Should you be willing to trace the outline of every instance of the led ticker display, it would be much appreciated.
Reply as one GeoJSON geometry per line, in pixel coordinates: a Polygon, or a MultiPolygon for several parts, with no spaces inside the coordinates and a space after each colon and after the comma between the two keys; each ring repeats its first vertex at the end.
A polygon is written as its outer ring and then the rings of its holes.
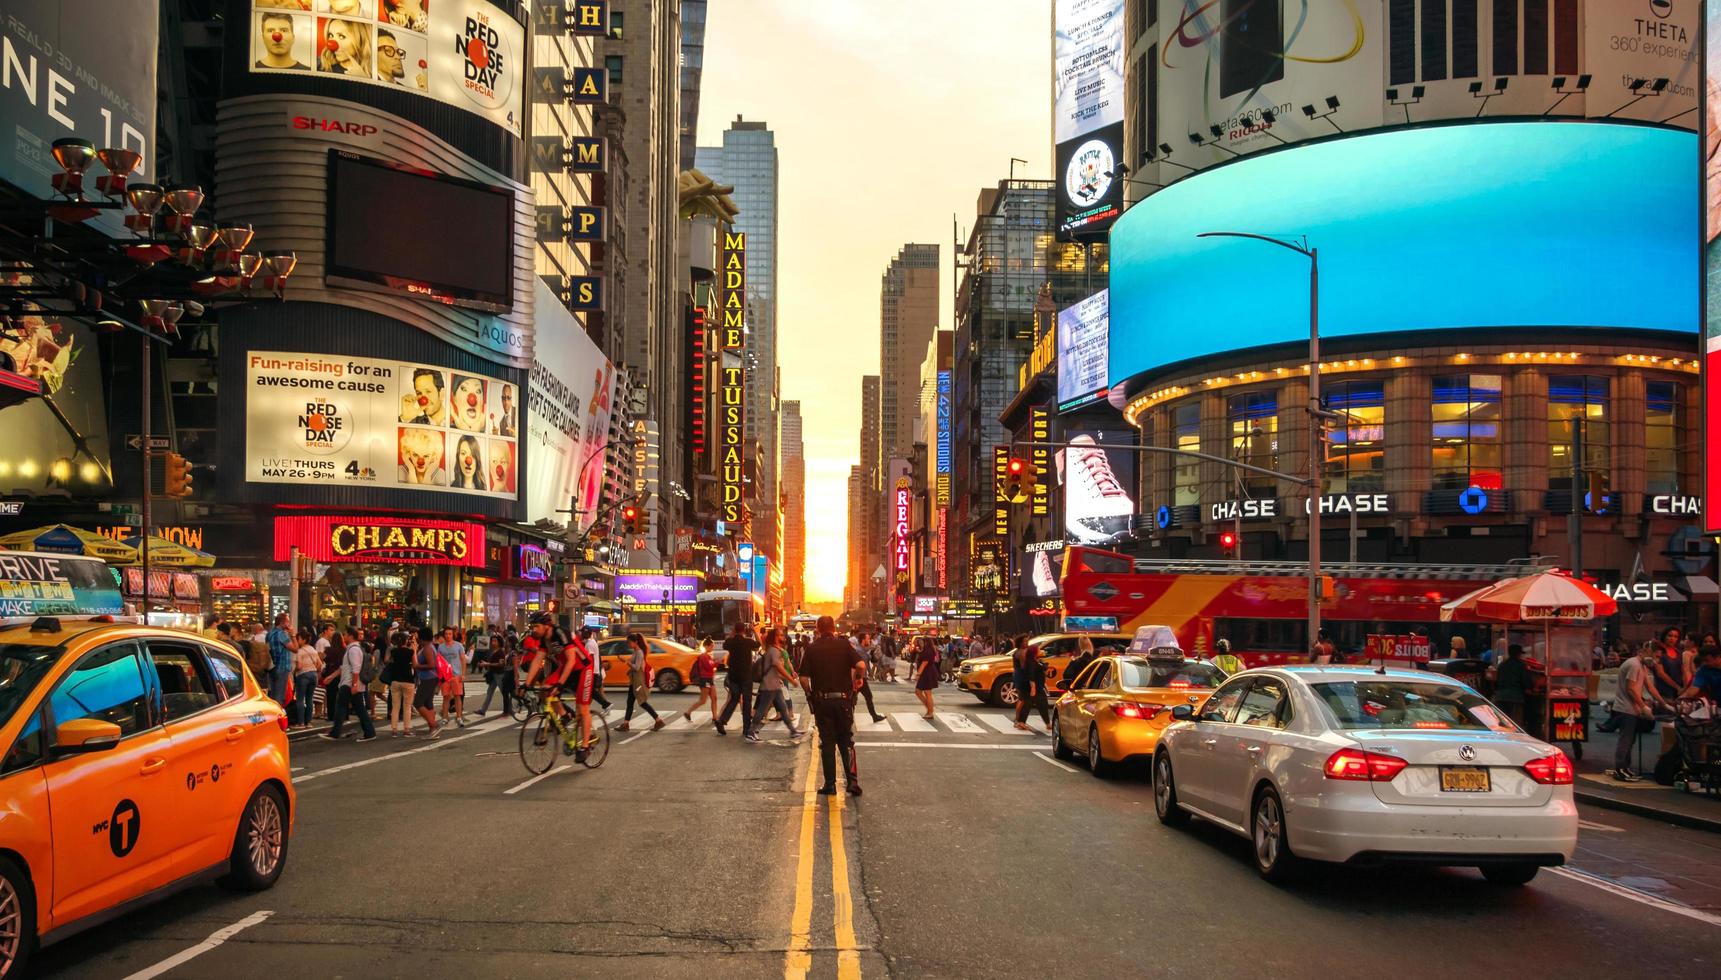
{"type": "Polygon", "coordinates": [[[746,406],[744,354],[746,345],[746,233],[726,230],[723,241],[722,270],[723,283],[722,320],[719,332],[720,360],[717,373],[720,516],[723,521],[737,525],[744,524],[746,510],[743,500],[745,467],[743,462],[746,406]]]}

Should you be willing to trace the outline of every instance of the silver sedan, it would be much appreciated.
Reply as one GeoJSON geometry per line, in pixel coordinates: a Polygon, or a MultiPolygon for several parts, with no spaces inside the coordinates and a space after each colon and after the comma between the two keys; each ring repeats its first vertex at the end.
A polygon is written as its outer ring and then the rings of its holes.
{"type": "Polygon", "coordinates": [[[1223,684],[1198,712],[1181,705],[1160,740],[1154,758],[1154,795],[1160,821],[1180,825],[1193,814],[1252,840],[1257,869],[1270,880],[1284,879],[1304,860],[1366,864],[1401,863],[1477,867],[1490,882],[1518,886],[1532,879],[1540,867],[1561,865],[1573,854],[1577,832],[1572,763],[1559,749],[1527,735],[1473,689],[1444,676],[1414,671],[1310,666],[1248,670],[1223,684]]]}

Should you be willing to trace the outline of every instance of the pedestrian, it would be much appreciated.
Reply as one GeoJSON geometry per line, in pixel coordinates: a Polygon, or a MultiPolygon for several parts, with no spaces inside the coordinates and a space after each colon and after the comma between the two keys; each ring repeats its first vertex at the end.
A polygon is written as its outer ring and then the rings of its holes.
{"type": "Polygon", "coordinates": [[[623,719],[617,731],[628,732],[636,704],[652,717],[654,724],[651,731],[656,731],[665,727],[666,723],[649,703],[652,675],[649,663],[649,648],[642,634],[634,632],[627,635],[629,651],[628,680],[629,685],[623,719]]]}
{"type": "Polygon", "coordinates": [[[1663,630],[1654,658],[1649,665],[1653,683],[1659,696],[1666,701],[1674,700],[1680,691],[1689,684],[1694,657],[1687,657],[1681,643],[1682,632],[1676,627],[1669,627],[1663,630]]]}
{"type": "Polygon", "coordinates": [[[341,647],[335,642],[336,638],[333,626],[326,624],[320,628],[320,635],[316,645],[322,657],[322,670],[319,682],[319,689],[324,693],[324,712],[323,717],[327,720],[332,720],[338,670],[342,652],[341,647]]]}
{"type": "Polygon", "coordinates": [[[883,634],[880,640],[881,680],[887,680],[891,683],[897,683],[896,675],[899,647],[894,634],[883,634]]]}
{"type": "Polygon", "coordinates": [[[727,670],[726,684],[727,696],[725,704],[715,721],[716,734],[726,735],[726,727],[735,709],[739,704],[743,721],[743,737],[751,734],[754,726],[752,711],[752,658],[759,645],[751,636],[753,629],[751,623],[741,622],[736,624],[732,635],[725,643],[727,670]]]}
{"type": "Polygon", "coordinates": [[[591,701],[600,706],[602,715],[606,716],[613,705],[605,696],[603,692],[605,680],[603,664],[597,637],[599,632],[595,627],[582,627],[579,633],[579,639],[584,651],[582,662],[590,666],[593,671],[591,701]]]}
{"type": "Polygon", "coordinates": [[[441,735],[442,728],[435,711],[435,697],[440,684],[439,657],[434,645],[434,634],[427,626],[421,626],[413,637],[415,648],[412,662],[414,670],[415,688],[412,705],[429,729],[429,738],[434,739],[441,735]]]}
{"type": "Polygon", "coordinates": [[[746,737],[748,741],[757,742],[759,729],[763,727],[767,710],[774,706],[778,716],[789,730],[791,738],[801,738],[806,731],[795,728],[783,689],[785,682],[794,683],[795,679],[785,658],[783,630],[774,627],[767,631],[759,680],[759,689],[753,712],[755,723],[752,733],[746,737]]]}
{"type": "Polygon", "coordinates": [[[1214,658],[1214,664],[1228,676],[1248,669],[1240,657],[1232,653],[1230,641],[1222,638],[1216,641],[1216,654],[1214,658]]]}
{"type": "Polygon", "coordinates": [[[933,692],[939,684],[940,658],[937,643],[930,637],[923,636],[917,640],[918,654],[915,659],[918,674],[915,690],[916,695],[926,708],[925,718],[930,719],[935,715],[934,697],[933,692]]]}
{"type": "Polygon", "coordinates": [[[835,624],[831,616],[820,616],[817,625],[817,636],[804,657],[800,682],[818,727],[823,784],[818,793],[828,795],[836,794],[836,756],[841,752],[848,795],[859,797],[861,793],[853,732],[854,696],[865,675],[866,663],[858,651],[835,635],[835,624]]]}
{"type": "Polygon", "coordinates": [[[1311,652],[1311,663],[1323,665],[1329,665],[1335,663],[1336,648],[1325,632],[1321,631],[1318,635],[1317,641],[1313,646],[1311,652]]]}
{"type": "Polygon", "coordinates": [[[1690,685],[1680,693],[1680,698],[1703,698],[1709,701],[1712,708],[1721,704],[1721,648],[1714,645],[1705,645],[1700,652],[1700,665],[1694,674],[1690,685]]]}
{"type": "Polygon", "coordinates": [[[290,720],[296,720],[296,727],[305,728],[310,725],[314,691],[321,662],[308,629],[300,629],[297,635],[293,657],[292,672],[294,695],[288,714],[290,720]]]}
{"type": "Polygon", "coordinates": [[[392,634],[382,679],[387,685],[389,693],[389,719],[392,737],[413,737],[410,726],[411,706],[414,700],[416,688],[413,666],[412,637],[404,631],[397,631],[392,634]]]}
{"type": "Polygon", "coordinates": [[[1082,635],[1077,641],[1077,653],[1065,666],[1062,677],[1062,683],[1065,690],[1069,689],[1080,677],[1083,670],[1097,658],[1091,638],[1082,635]]]}
{"type": "Polygon", "coordinates": [[[714,682],[716,671],[716,663],[712,648],[712,641],[708,638],[701,642],[698,654],[692,668],[692,679],[696,687],[697,695],[696,701],[684,712],[684,717],[690,722],[695,711],[703,704],[708,704],[712,720],[716,722],[718,709],[714,682]]]}
{"type": "Polygon", "coordinates": [[[1618,730],[1613,769],[1608,772],[1616,781],[1633,782],[1641,778],[1630,766],[1631,754],[1639,735],[1654,731],[1654,715],[1651,702],[1661,703],[1662,699],[1651,680],[1650,665],[1660,652],[1661,646],[1652,640],[1641,647],[1637,656],[1627,659],[1620,667],[1617,692],[1612,708],[1618,730]]]}
{"type": "Polygon", "coordinates": [[[1048,734],[1051,728],[1050,711],[1046,697],[1044,679],[1044,666],[1039,649],[1031,644],[1025,633],[1016,638],[1017,649],[1012,659],[1016,672],[1017,700],[1015,727],[1025,731],[1031,730],[1026,722],[1030,709],[1037,710],[1048,734]]]}
{"type": "Polygon", "coordinates": [[[1528,671],[1523,661],[1524,650],[1520,644],[1509,644],[1505,661],[1495,668],[1496,675],[1493,701],[1521,728],[1525,721],[1525,707],[1529,682],[1528,671]]]}
{"type": "Polygon", "coordinates": [[[438,655],[447,663],[449,675],[444,687],[440,717],[443,725],[452,719],[459,727],[465,727],[464,712],[464,694],[466,662],[466,647],[459,641],[455,627],[448,627],[443,630],[442,640],[435,648],[438,655]]]}
{"type": "Polygon", "coordinates": [[[331,730],[318,736],[327,740],[339,740],[347,714],[357,713],[361,734],[358,741],[365,742],[377,738],[369,712],[365,709],[361,676],[364,664],[365,652],[355,629],[349,627],[342,632],[344,647],[337,683],[337,697],[331,708],[333,717],[331,730]]]}
{"type": "MultiPolygon", "coordinates": [[[[476,714],[481,718],[487,713],[493,696],[499,691],[501,695],[501,712],[506,715],[511,713],[518,672],[518,657],[511,643],[501,637],[487,642],[485,654],[480,655],[477,666],[485,671],[486,691],[484,700],[476,714]]],[[[488,638],[488,633],[480,635],[488,638]]]]}

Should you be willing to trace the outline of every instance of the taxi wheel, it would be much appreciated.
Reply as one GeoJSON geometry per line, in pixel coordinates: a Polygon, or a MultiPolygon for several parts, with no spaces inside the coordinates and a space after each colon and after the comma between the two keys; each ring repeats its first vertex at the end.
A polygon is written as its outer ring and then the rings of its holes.
{"type": "Polygon", "coordinates": [[[1156,814],[1160,822],[1168,826],[1181,826],[1187,824],[1191,815],[1178,805],[1176,790],[1169,753],[1161,749],[1155,757],[1153,775],[1153,786],[1156,814]]]}
{"type": "Polygon", "coordinates": [[[675,693],[681,691],[685,686],[685,682],[680,673],[673,669],[665,669],[657,672],[654,682],[657,690],[663,693],[675,693]]]}
{"type": "Polygon", "coordinates": [[[1107,778],[1113,770],[1113,765],[1104,759],[1099,734],[1096,726],[1090,726],[1088,734],[1088,741],[1087,760],[1090,771],[1094,776],[1101,778],[1107,778]]]}
{"type": "Polygon", "coordinates": [[[1294,878],[1299,868],[1300,860],[1291,852],[1286,816],[1280,797],[1271,786],[1261,788],[1256,797],[1251,824],[1251,837],[1256,868],[1264,879],[1276,883],[1284,883],[1294,878]]]}
{"type": "Polygon", "coordinates": [[[229,872],[222,880],[223,884],[236,890],[259,891],[272,887],[284,868],[288,843],[286,802],[280,790],[270,785],[264,785],[254,793],[244,809],[235,838],[229,864],[229,872]]]}
{"type": "Polygon", "coordinates": [[[7,980],[23,976],[36,942],[34,901],[28,875],[11,859],[0,857],[0,980],[7,980]]]}
{"type": "Polygon", "coordinates": [[[993,684],[991,700],[994,705],[1003,707],[1012,708],[1017,704],[1020,694],[1013,680],[1009,678],[1001,678],[993,684]]]}
{"type": "Polygon", "coordinates": [[[1054,713],[1052,729],[1052,752],[1055,759],[1068,760],[1074,758],[1074,753],[1064,740],[1061,733],[1061,723],[1054,713]]]}

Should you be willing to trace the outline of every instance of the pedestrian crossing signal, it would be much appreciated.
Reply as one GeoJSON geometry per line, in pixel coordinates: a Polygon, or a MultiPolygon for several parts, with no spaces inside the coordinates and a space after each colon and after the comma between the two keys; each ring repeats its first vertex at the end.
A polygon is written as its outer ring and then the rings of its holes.
{"type": "Polygon", "coordinates": [[[1219,542],[1223,552],[1226,557],[1235,557],[1237,551],[1238,541],[1238,535],[1231,531],[1223,531],[1219,537],[1219,542]]]}

